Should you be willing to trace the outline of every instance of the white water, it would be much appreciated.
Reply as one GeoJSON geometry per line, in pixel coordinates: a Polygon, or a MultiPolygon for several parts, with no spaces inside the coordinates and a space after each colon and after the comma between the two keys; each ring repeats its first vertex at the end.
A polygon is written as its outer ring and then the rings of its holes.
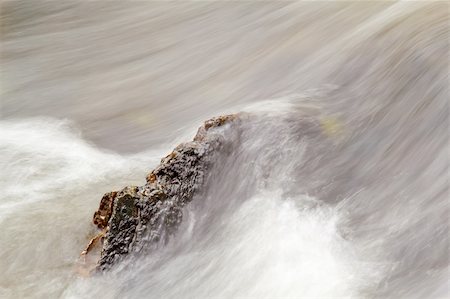
{"type": "Polygon", "coordinates": [[[448,298],[448,166],[448,5],[444,3],[241,3],[71,2],[15,2],[2,3],[2,69],[0,139],[0,298],[430,298],[448,298]],[[137,264],[96,277],[84,278],[76,276],[77,258],[94,232],[91,219],[103,193],[133,184],[143,184],[145,175],[178,143],[191,139],[197,127],[210,116],[239,111],[247,111],[256,117],[242,128],[242,133],[231,156],[218,161],[203,197],[197,198],[186,208],[184,222],[178,234],[167,246],[149,255],[139,257],[137,264]]]}

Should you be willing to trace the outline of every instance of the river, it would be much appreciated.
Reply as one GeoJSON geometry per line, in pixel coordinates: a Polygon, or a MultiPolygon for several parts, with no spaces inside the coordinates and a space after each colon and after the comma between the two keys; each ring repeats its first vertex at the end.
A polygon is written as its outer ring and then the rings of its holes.
{"type": "Polygon", "coordinates": [[[432,298],[448,298],[449,260],[449,67],[449,3],[443,2],[190,2],[110,1],[4,1],[1,5],[0,236],[0,298],[432,298]],[[133,267],[90,277],[80,277],[76,271],[79,255],[95,232],[91,220],[103,193],[130,185],[144,185],[145,177],[175,145],[191,139],[202,122],[211,117],[241,110],[257,116],[258,121],[246,124],[236,149],[205,187],[205,198],[198,198],[186,207],[182,226],[174,238],[160,250],[141,256],[133,267]],[[320,123],[322,135],[309,134],[308,120],[320,123]]]}

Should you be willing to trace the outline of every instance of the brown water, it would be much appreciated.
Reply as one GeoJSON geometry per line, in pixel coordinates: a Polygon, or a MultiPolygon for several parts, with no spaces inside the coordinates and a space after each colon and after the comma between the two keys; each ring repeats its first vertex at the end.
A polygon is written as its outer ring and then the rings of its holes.
{"type": "Polygon", "coordinates": [[[0,208],[0,298],[110,297],[117,298],[444,298],[448,297],[448,228],[449,210],[448,109],[449,5],[445,2],[338,2],[195,2],[93,1],[8,1],[1,4],[1,35],[0,208]],[[186,209],[183,226],[176,238],[162,250],[141,258],[137,266],[98,277],[80,279],[75,273],[76,259],[94,230],[89,221],[103,193],[130,184],[143,184],[145,175],[175,144],[190,139],[201,122],[211,116],[246,110],[260,119],[243,127],[237,151],[217,169],[204,195],[186,209]],[[306,134],[305,120],[319,122],[326,138],[306,134]]]}

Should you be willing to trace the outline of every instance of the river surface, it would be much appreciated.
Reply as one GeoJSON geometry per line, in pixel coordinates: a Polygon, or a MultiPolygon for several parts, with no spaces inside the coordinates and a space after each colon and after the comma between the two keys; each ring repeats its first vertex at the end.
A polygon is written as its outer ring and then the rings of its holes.
{"type": "Polygon", "coordinates": [[[449,292],[449,6],[448,2],[220,2],[80,1],[2,1],[1,6],[0,232],[0,298],[432,298],[449,298],[449,292]],[[103,193],[130,185],[144,185],[145,177],[175,145],[191,139],[202,122],[210,117],[243,110],[255,116],[255,121],[244,124],[234,152],[212,171],[204,193],[185,208],[183,224],[174,238],[155,252],[140,256],[132,266],[91,277],[82,277],[76,272],[79,255],[95,232],[91,219],[103,193]],[[311,124],[319,124],[320,134],[311,129],[311,124]]]}

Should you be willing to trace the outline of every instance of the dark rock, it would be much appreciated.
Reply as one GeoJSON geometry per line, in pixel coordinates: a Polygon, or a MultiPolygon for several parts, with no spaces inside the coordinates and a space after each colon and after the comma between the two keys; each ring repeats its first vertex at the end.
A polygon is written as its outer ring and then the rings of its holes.
{"type": "MultiPolygon", "coordinates": [[[[174,149],[171,153],[161,160],[160,165],[147,175],[146,184],[139,187],[133,186],[127,187],[118,192],[106,193],[100,202],[99,210],[95,212],[93,221],[104,233],[101,255],[96,267],[99,271],[108,269],[124,257],[134,252],[144,252],[152,249],[152,245],[162,241],[167,242],[168,238],[176,232],[183,218],[183,206],[190,202],[196,193],[200,191],[205,181],[208,169],[215,160],[214,156],[223,151],[226,140],[219,128],[227,124],[233,125],[239,118],[235,115],[228,115],[209,119],[199,129],[193,141],[181,144],[174,149]]],[[[85,253],[89,252],[89,245],[85,253]]]]}

